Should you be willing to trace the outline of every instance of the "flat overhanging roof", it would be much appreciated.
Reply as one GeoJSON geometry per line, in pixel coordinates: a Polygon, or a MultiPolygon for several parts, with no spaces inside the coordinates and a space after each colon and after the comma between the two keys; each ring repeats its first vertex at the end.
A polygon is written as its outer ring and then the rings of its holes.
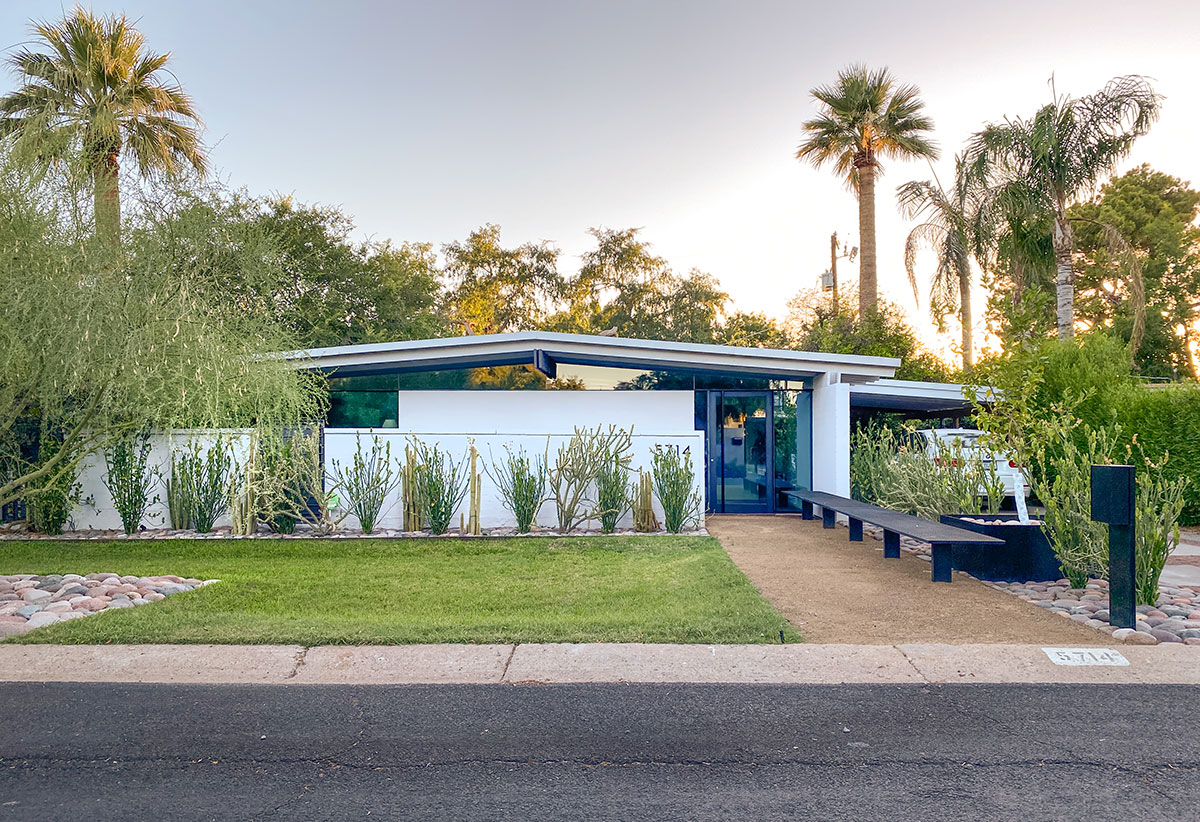
{"type": "Polygon", "coordinates": [[[654,371],[685,371],[776,379],[806,380],[825,374],[836,375],[840,383],[861,384],[893,376],[901,361],[895,358],[673,342],[537,331],[329,347],[283,354],[302,368],[348,375],[387,374],[508,365],[530,365],[547,376],[555,377],[557,364],[584,365],[654,371]]]}
{"type": "Polygon", "coordinates": [[[968,395],[972,388],[959,384],[886,379],[882,379],[869,384],[853,385],[850,390],[850,402],[852,407],[925,413],[943,412],[948,414],[969,413],[975,409],[968,395]]]}

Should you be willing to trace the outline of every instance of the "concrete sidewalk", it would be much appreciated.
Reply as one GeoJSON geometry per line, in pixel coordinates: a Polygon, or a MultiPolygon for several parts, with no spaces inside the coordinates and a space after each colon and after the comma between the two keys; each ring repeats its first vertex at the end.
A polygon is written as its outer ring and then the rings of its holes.
{"type": "Polygon", "coordinates": [[[821,644],[727,646],[615,644],[430,645],[398,646],[316,646],[140,645],[118,646],[0,645],[0,682],[87,682],[298,685],[321,684],[536,684],[608,682],[786,684],[1088,683],[1093,684],[1200,684],[1200,647],[1173,645],[1115,647],[1130,665],[1075,667],[1054,665],[1040,646],[1005,644],[980,645],[906,644],[876,646],[821,644]]]}

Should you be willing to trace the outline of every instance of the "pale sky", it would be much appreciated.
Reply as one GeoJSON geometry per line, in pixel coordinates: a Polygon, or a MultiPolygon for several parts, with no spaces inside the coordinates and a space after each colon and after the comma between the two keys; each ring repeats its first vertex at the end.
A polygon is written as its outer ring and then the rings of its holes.
{"type": "MultiPolygon", "coordinates": [[[[827,264],[830,231],[857,243],[857,203],[831,171],[810,169],[793,158],[804,120],[815,112],[807,90],[834,79],[839,68],[856,61],[889,66],[900,79],[919,85],[944,155],[935,167],[944,181],[952,176],[952,156],[975,129],[1007,115],[1027,116],[1051,97],[1047,80],[1053,72],[1059,93],[1087,94],[1119,74],[1146,74],[1166,97],[1162,118],[1124,166],[1146,163],[1200,185],[1200,81],[1200,3],[1193,0],[1053,2],[862,2],[851,5],[799,2],[571,2],[395,2],[278,0],[116,0],[91,5],[98,12],[123,11],[138,20],[153,49],[172,51],[171,68],[200,105],[214,169],[233,186],[339,206],[354,218],[361,237],[446,243],[487,222],[500,223],[506,244],[550,239],[562,250],[561,270],[574,271],[591,226],[644,226],[644,237],[677,269],[697,268],[716,276],[740,309],[781,317],[796,290],[814,286],[827,264]]],[[[891,165],[878,184],[878,249],[881,292],[917,315],[903,269],[903,243],[909,226],[895,210],[895,187],[930,175],[924,163],[891,165]]],[[[9,0],[0,6],[0,47],[26,42],[28,18],[58,18],[69,2],[9,0]]],[[[855,276],[856,267],[842,264],[843,279],[855,276]]]]}

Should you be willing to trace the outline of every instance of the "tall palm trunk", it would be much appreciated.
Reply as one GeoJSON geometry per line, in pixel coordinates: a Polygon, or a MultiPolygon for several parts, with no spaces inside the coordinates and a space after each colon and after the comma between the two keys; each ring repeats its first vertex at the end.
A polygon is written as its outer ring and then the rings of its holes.
{"type": "Polygon", "coordinates": [[[860,265],[859,286],[860,319],[865,318],[868,313],[875,310],[877,299],[876,237],[875,224],[875,167],[873,158],[868,155],[861,155],[854,160],[858,178],[860,248],[861,261],[860,265]]]}
{"type": "Polygon", "coordinates": [[[99,154],[95,162],[93,171],[94,181],[93,205],[96,230],[98,236],[114,244],[119,242],[120,228],[119,163],[119,150],[108,149],[99,154]]]}
{"type": "Polygon", "coordinates": [[[1074,245],[1073,228],[1063,215],[1057,215],[1054,222],[1053,244],[1056,261],[1056,317],[1058,337],[1063,340],[1072,338],[1074,321],[1073,260],[1074,245]]]}
{"type": "Polygon", "coordinates": [[[962,332],[962,354],[964,371],[970,371],[974,364],[972,316],[971,305],[971,281],[969,265],[960,266],[959,275],[960,309],[962,332]]]}

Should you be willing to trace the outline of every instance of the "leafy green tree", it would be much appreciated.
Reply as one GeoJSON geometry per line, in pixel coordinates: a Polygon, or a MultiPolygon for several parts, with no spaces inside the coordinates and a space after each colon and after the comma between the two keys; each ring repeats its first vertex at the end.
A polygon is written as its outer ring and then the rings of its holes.
{"type": "Polygon", "coordinates": [[[1200,299],[1200,227],[1195,223],[1200,204],[1200,194],[1180,179],[1142,165],[1107,183],[1093,200],[1072,206],[1067,213],[1076,226],[1076,316],[1094,328],[1106,329],[1127,343],[1132,340],[1136,317],[1132,316],[1138,302],[1132,293],[1137,287],[1122,259],[1106,242],[1104,226],[1111,226],[1123,236],[1141,260],[1144,304],[1153,307],[1146,314],[1145,336],[1138,349],[1135,363],[1140,373],[1164,378],[1180,374],[1197,376],[1190,350],[1200,299]]]}
{"type": "Polygon", "coordinates": [[[938,181],[912,181],[901,186],[898,192],[901,211],[907,217],[921,220],[920,224],[910,231],[906,241],[905,256],[906,269],[914,295],[920,302],[915,268],[918,251],[922,243],[932,246],[936,254],[936,265],[929,286],[930,313],[940,331],[946,331],[946,316],[957,314],[962,330],[962,356],[964,369],[970,369],[974,363],[973,338],[973,317],[971,303],[972,274],[971,267],[973,250],[976,246],[974,234],[978,187],[966,172],[962,156],[955,157],[956,173],[952,191],[945,191],[938,181]]]}
{"type": "Polygon", "coordinates": [[[256,305],[230,298],[228,283],[256,278],[272,266],[273,248],[241,219],[228,219],[221,192],[174,190],[133,212],[127,239],[120,246],[104,241],[54,207],[55,195],[34,183],[29,168],[0,168],[0,255],[5,261],[0,274],[0,374],[0,503],[51,491],[72,479],[78,462],[122,436],[149,428],[223,427],[257,423],[295,424],[322,414],[323,390],[316,379],[262,353],[295,348],[295,340],[256,305]],[[22,442],[30,420],[56,431],[56,450],[49,458],[31,462],[22,442]]]}
{"type": "Polygon", "coordinates": [[[193,102],[178,83],[164,79],[169,55],[147,51],[144,37],[124,15],[98,16],[77,6],[60,23],[34,23],[33,32],[49,52],[18,49],[8,61],[20,78],[20,88],[0,98],[0,134],[13,138],[45,166],[62,162],[91,176],[96,232],[112,241],[119,237],[121,222],[119,176],[122,156],[133,161],[142,177],[157,173],[175,174],[188,166],[203,174],[207,163],[200,137],[200,121],[193,102]]]}
{"type": "Polygon", "coordinates": [[[1146,133],[1159,114],[1160,97],[1143,77],[1129,76],[1113,79],[1101,91],[1080,98],[1062,97],[1039,109],[1030,120],[1012,119],[985,127],[973,137],[967,153],[972,175],[987,186],[989,193],[982,212],[992,217],[982,225],[1014,219],[1022,223],[1035,222],[1043,215],[1049,218],[1056,268],[1056,324],[1059,337],[1066,340],[1074,334],[1074,280],[1075,228],[1068,214],[1069,206],[1090,192],[1102,177],[1113,172],[1118,162],[1127,156],[1137,138],[1146,133]]]}
{"type": "Polygon", "coordinates": [[[863,318],[874,307],[878,298],[875,219],[875,179],[882,171],[882,159],[937,158],[938,150],[926,135],[933,127],[933,122],[926,114],[916,85],[899,85],[889,69],[870,69],[862,65],[852,65],[840,71],[836,84],[814,88],[810,93],[820,103],[820,114],[804,123],[806,138],[795,155],[819,168],[832,161],[836,171],[858,195],[861,261],[859,291],[860,302],[859,311],[863,318]]]}
{"type": "Polygon", "coordinates": [[[716,340],[720,344],[745,347],[775,348],[782,349],[791,347],[791,343],[785,331],[772,319],[761,313],[735,312],[726,318],[717,329],[716,340]]]}
{"type": "Polygon", "coordinates": [[[618,230],[595,228],[589,231],[596,240],[596,248],[585,253],[578,273],[565,284],[567,309],[551,318],[546,327],[554,330],[594,334],[609,330],[623,337],[706,343],[714,342],[718,325],[729,299],[712,277],[694,270],[682,277],[672,271],[666,260],[653,254],[649,243],[641,239],[637,228],[618,230]]]}
{"type": "Polygon", "coordinates": [[[248,210],[247,220],[277,248],[276,280],[255,279],[255,288],[267,287],[267,292],[253,295],[270,309],[280,323],[292,330],[306,348],[443,336],[447,329],[439,307],[441,292],[440,273],[431,246],[425,244],[355,243],[352,238],[353,221],[337,208],[296,203],[289,197],[273,197],[241,205],[248,210]]]}
{"type": "Polygon", "coordinates": [[[500,226],[488,224],[472,232],[465,241],[450,243],[443,247],[445,276],[447,288],[446,302],[450,318],[475,333],[494,333],[535,329],[541,327],[561,297],[563,284],[557,269],[558,251],[548,243],[527,243],[511,250],[500,245],[500,226]]]}
{"type": "Polygon", "coordinates": [[[943,362],[923,347],[897,307],[883,301],[864,317],[857,314],[847,298],[836,306],[830,301],[812,301],[804,298],[803,293],[791,303],[794,316],[790,318],[789,327],[798,350],[872,356],[898,357],[903,361],[895,376],[899,379],[945,382],[951,380],[952,374],[943,362]],[[808,306],[804,311],[797,310],[802,303],[808,306]]]}

